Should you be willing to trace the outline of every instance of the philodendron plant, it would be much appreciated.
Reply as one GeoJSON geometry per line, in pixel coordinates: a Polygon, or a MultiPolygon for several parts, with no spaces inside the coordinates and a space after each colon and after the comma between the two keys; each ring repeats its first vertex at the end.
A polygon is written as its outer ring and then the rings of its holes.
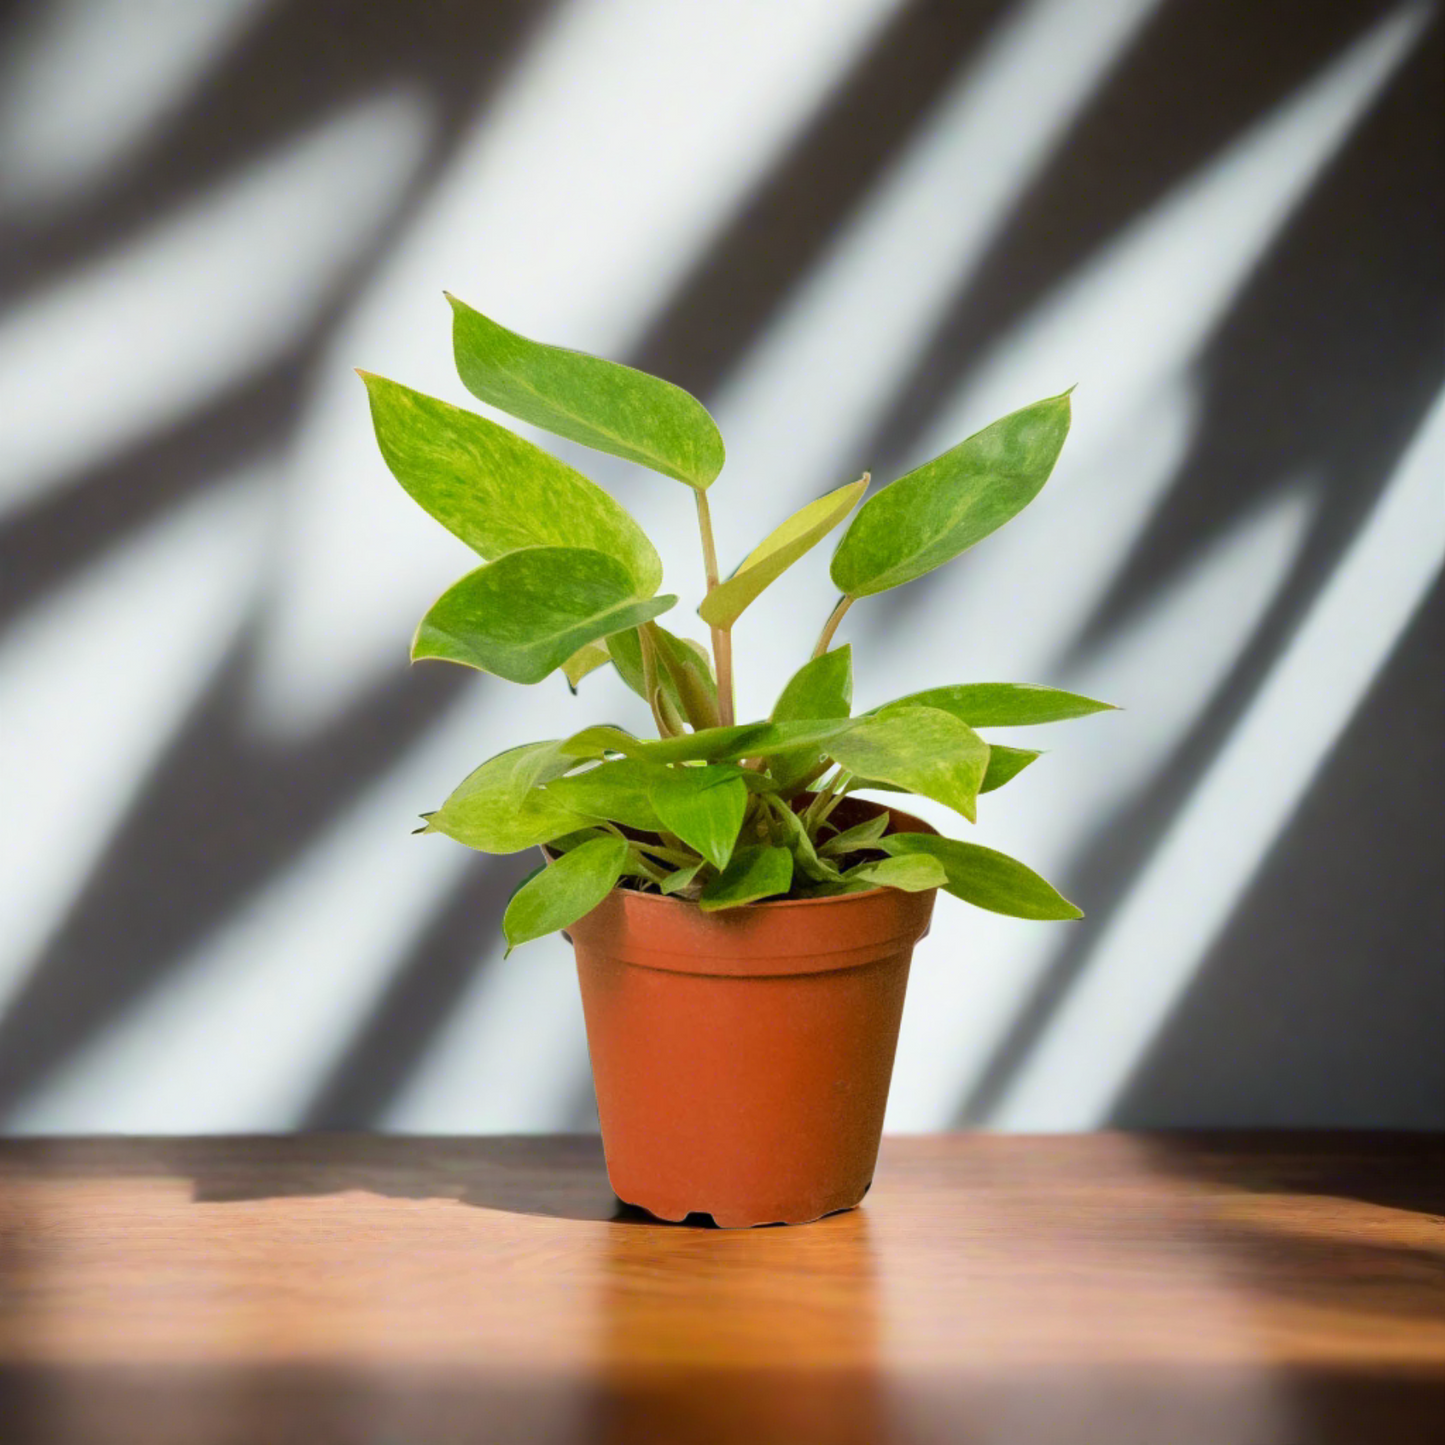
{"type": "Polygon", "coordinates": [[[737,908],[762,900],[822,898],[875,888],[943,889],[983,909],[1028,919],[1077,919],[1081,912],[1023,863],[975,843],[919,832],[890,832],[887,812],[847,828],[832,821],[841,799],[862,789],[914,794],[940,802],[973,824],[979,795],[1006,784],[1039,754],[986,741],[978,730],[1055,722],[1101,711],[1109,705],[1047,686],[955,682],[854,714],[851,646],[833,644],[840,621],[854,602],[911,582],[964,552],[1017,514],[1045,485],[1070,427],[1067,392],[1010,414],[864,500],[868,474],[815,500],[781,523],[724,580],[716,555],[707,491],[724,466],[724,441],[703,405],[673,384],[615,362],[527,340],[451,297],[456,364],[463,384],[482,401],[549,432],[644,466],[693,489],[707,591],[697,611],[710,631],[711,650],[657,622],[678,600],[660,592],[662,563],[644,531],[610,495],[568,464],[488,418],[364,372],[380,452],[405,491],[484,560],[437,599],[416,630],[411,657],[460,663],[529,686],[561,671],[574,693],[587,673],[608,664],[649,706],[658,736],[644,739],[613,725],[591,725],[561,739],[523,744],[482,763],[426,821],[426,827],[486,853],[506,854],[544,845],[546,862],[515,891],[502,921],[509,948],[574,923],[618,886],[690,900],[705,912],[737,908]],[[830,564],[840,598],[766,720],[735,722],[731,631],[738,618],[782,572],[852,515],[830,564]]]}

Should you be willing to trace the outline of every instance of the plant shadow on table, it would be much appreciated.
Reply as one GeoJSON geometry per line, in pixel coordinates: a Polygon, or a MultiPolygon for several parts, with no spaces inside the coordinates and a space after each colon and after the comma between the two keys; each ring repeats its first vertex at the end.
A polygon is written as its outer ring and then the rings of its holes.
{"type": "MultiPolygon", "coordinates": [[[[618,1200],[609,1186],[600,1138],[594,1135],[549,1136],[405,1137],[354,1135],[305,1135],[259,1141],[253,1156],[248,1141],[228,1141],[225,1150],[209,1150],[199,1141],[173,1162],[191,1178],[197,1203],[327,1195],[358,1191],[389,1198],[452,1200],[471,1207],[534,1216],[625,1224],[657,1224],[651,1216],[618,1200]]],[[[708,1216],[690,1216],[684,1227],[714,1227],[708,1216]]]]}
{"type": "Polygon", "coordinates": [[[1281,1137],[1269,1133],[1149,1135],[1138,1138],[1149,1170],[1200,1185],[1201,1206],[1194,1226],[1215,1258],[1237,1263],[1240,1282],[1251,1293],[1387,1320],[1437,1321],[1445,1295],[1444,1142],[1437,1135],[1359,1136],[1337,1133],[1281,1137]],[[1270,1208],[1255,1208],[1250,1201],[1271,1196],[1270,1208]],[[1329,1203],[1329,1214],[1321,1214],[1319,1201],[1329,1203]]]}
{"type": "MultiPolygon", "coordinates": [[[[1264,1131],[1136,1135],[1144,1168],[1198,1187],[1198,1207],[1193,1220],[1194,1236],[1240,1297],[1262,1308],[1281,1303],[1298,1318],[1344,1316],[1356,1332],[1430,1329],[1439,1323],[1445,1276],[1445,1138],[1429,1135],[1281,1134],[1264,1131]]],[[[1445,1409],[1445,1379],[1428,1365],[1416,1371],[1360,1363],[1344,1373],[1321,1363],[1277,1370],[1274,1379],[1298,1439],[1323,1442],[1436,1440],[1445,1409]]]]}
{"type": "Polygon", "coordinates": [[[1141,1134],[1151,1166],[1162,1174],[1183,1175],[1250,1193],[1326,1197],[1445,1219],[1445,1135],[1420,1133],[1379,1134],[1333,1131],[1280,1133],[1265,1131],[1184,1131],[1141,1134]]]}

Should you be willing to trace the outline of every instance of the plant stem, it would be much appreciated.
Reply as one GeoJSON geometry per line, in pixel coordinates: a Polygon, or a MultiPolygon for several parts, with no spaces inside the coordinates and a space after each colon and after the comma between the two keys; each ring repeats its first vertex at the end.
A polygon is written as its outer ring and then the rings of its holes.
{"type": "Polygon", "coordinates": [[[812,655],[814,659],[823,656],[827,651],[840,622],[854,600],[851,596],[843,595],[827,619],[812,655]]]}
{"type": "Polygon", "coordinates": [[[631,849],[633,864],[655,885],[660,885],[668,874],[654,867],[644,856],[634,842],[631,849]]]}
{"type": "Polygon", "coordinates": [[[842,786],[838,786],[822,807],[814,821],[814,834],[827,821],[832,813],[844,799],[846,795],[845,789],[847,784],[852,778],[852,773],[840,774],[842,786]]]}
{"type": "Polygon", "coordinates": [[[629,839],[633,847],[653,857],[680,867],[690,866],[699,860],[697,856],[678,850],[629,839]]]}
{"type": "MultiPolygon", "coordinates": [[[[731,635],[729,629],[711,627],[711,635],[718,692],[719,726],[733,726],[735,718],[733,688],[731,635]]],[[[708,594],[717,587],[719,580],[718,566],[710,510],[705,490],[694,490],[702,546],[708,594]]]]}
{"type": "Polygon", "coordinates": [[[802,819],[805,829],[812,839],[816,830],[836,805],[840,797],[839,788],[848,781],[852,774],[840,767],[815,796],[804,812],[802,819]]]}

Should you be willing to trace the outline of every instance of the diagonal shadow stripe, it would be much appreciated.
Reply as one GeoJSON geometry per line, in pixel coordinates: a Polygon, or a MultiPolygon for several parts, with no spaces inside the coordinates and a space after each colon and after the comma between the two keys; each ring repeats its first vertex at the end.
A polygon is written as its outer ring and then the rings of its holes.
{"type": "Polygon", "coordinates": [[[522,45],[553,9],[552,0],[493,0],[485,6],[466,0],[431,0],[425,5],[376,4],[371,0],[273,0],[181,105],[123,163],[92,179],[69,203],[33,217],[0,218],[0,301],[114,250],[201,191],[242,172],[251,161],[350,102],[408,83],[424,90],[434,112],[434,144],[426,169],[433,177],[442,170],[466,124],[492,92],[522,45]]]}
{"type": "Polygon", "coordinates": [[[1445,909],[1441,909],[1441,804],[1445,773],[1439,741],[1445,730],[1445,579],[1424,602],[1287,827],[1282,831],[1233,917],[1202,959],[1194,980],[1118,1095],[1110,1117],[1113,1127],[1144,1128],[1186,1112],[1210,1126],[1332,1127],[1445,1129],[1445,1054],[1440,1035],[1445,1013],[1445,909]],[[1299,1100],[1328,1101],[1328,1113],[1300,1116],[1299,1100]],[[1388,737],[1390,764],[1380,768],[1381,739],[1388,737]],[[1283,1076],[1292,1082],[1284,1099],[1272,1084],[1283,1076]]]}
{"type": "Polygon", "coordinates": [[[875,475],[889,476],[906,459],[913,444],[962,385],[972,365],[1065,277],[1078,270],[1124,229],[1311,77],[1394,5],[1392,0],[1285,0],[1263,7],[1246,0],[1173,0],[1146,25],[954,298],[944,307],[930,340],[896,390],[896,400],[863,453],[876,461],[875,475]]]}
{"type": "Polygon", "coordinates": [[[39,602],[132,533],[157,521],[170,509],[216,485],[223,484],[241,466],[276,452],[300,423],[303,400],[302,383],[315,356],[309,344],[281,362],[180,419],[169,431],[152,435],[75,478],[54,487],[0,525],[0,555],[8,559],[0,574],[0,631],[20,613],[39,602]]]}
{"type": "MultiPolygon", "coordinates": [[[[1142,872],[1168,830],[1199,785],[1277,661],[1331,571],[1339,550],[1331,525],[1317,518],[1296,562],[1229,673],[1178,744],[1159,765],[1153,782],[1134,803],[1103,821],[1077,850],[1081,863],[1067,875],[1063,890],[1071,897],[1089,899],[1090,928],[1072,935],[1037,981],[994,1048],[955,1117],[959,1127],[985,1124],[1022,1069],[1071,989],[1091,963],[1094,944],[1127,898],[1132,881],[1142,872]],[[1095,899],[1108,900],[1103,907],[1092,906],[1095,899]]],[[[1296,853],[1302,867],[1339,847],[1334,835],[1299,838],[1296,853]]],[[[1378,754],[1368,749],[1349,761],[1354,770],[1368,778],[1378,767],[1378,754]]],[[[1409,443],[1408,435],[1380,465],[1389,477],[1409,443]]],[[[1421,811],[1431,819],[1426,831],[1439,832],[1431,802],[1421,799],[1421,811]]],[[[1332,778],[1326,786],[1334,787],[1343,780],[1332,778]]]]}
{"type": "Polygon", "coordinates": [[[1439,75],[1445,70],[1445,27],[1438,23],[1334,161],[1239,297],[1203,356],[1204,416],[1191,451],[1076,643],[1073,656],[1082,656],[1141,609],[1199,550],[1227,531],[1274,489],[1303,474],[1322,479],[1320,522],[1327,544],[1316,571],[1322,579],[1381,493],[1396,459],[1445,379],[1445,247],[1445,124],[1440,107],[1439,75]]]}
{"type": "Polygon", "coordinates": [[[1072,932],[1034,984],[1007,1029],[996,1042],[953,1120],[959,1128],[985,1125],[1049,1025],[1057,1009],[1092,960],[1094,944],[1128,896],[1130,885],[1143,869],[1169,827],[1191,797],[1287,641],[1299,613],[1315,590],[1300,567],[1295,567],[1230,672],[1173,750],[1160,762],[1152,782],[1133,803],[1104,818],[1077,849],[1078,863],[1065,874],[1061,885],[1066,896],[1088,900],[1089,929],[1072,932]]]}
{"type": "Polygon", "coordinates": [[[0,1117],[75,1049],[173,971],[177,963],[249,895],[288,868],[303,849],[323,833],[342,806],[394,764],[397,754],[417,742],[469,680],[460,669],[417,669],[389,678],[304,742],[276,748],[248,734],[245,723],[250,640],[237,646],[171,745],[146,790],[95,867],[92,877],[0,1023],[0,1117]]]}
{"type": "Polygon", "coordinates": [[[630,364],[665,376],[702,395],[717,389],[829,242],[841,221],[861,202],[1008,6],[1004,0],[980,0],[965,6],[950,0],[911,0],[891,22],[714,241],[637,348],[630,364]]]}
{"type": "Polygon", "coordinates": [[[512,891],[535,865],[536,855],[530,852],[506,857],[476,859],[465,876],[401,960],[390,983],[317,1091],[300,1127],[313,1130],[370,1128],[378,1125],[426,1057],[438,1033],[473,980],[496,935],[498,920],[512,891]]]}
{"type": "MultiPolygon", "coordinates": [[[[1445,291],[1436,239],[1441,207],[1439,184],[1422,193],[1412,161],[1421,129],[1433,133],[1433,99],[1440,33],[1438,26],[1327,167],[1211,337],[1198,368],[1204,405],[1191,447],[1124,573],[1093,621],[1086,621],[1060,663],[1072,666],[1129,614],[1146,605],[1203,543],[1229,530],[1278,489],[1308,475],[1318,490],[1318,509],[1311,534],[1285,590],[1293,608],[1302,609],[1330,572],[1360,517],[1367,511],[1445,374],[1437,300],[1445,291]],[[1358,285],[1362,255],[1375,258],[1390,273],[1358,285]]],[[[874,599],[868,623],[880,635],[916,620],[931,604],[942,581],[936,573],[874,599]]]]}
{"type": "MultiPolygon", "coordinates": [[[[182,501],[246,459],[283,450],[301,420],[302,386],[367,282],[392,249],[441,172],[468,117],[459,113],[433,130],[428,156],[395,201],[389,217],[366,248],[338,271],[313,321],[298,333],[289,350],[269,365],[240,378],[231,389],[92,468],[62,480],[0,526],[0,554],[11,560],[0,574],[0,625],[131,531],[152,519],[159,508],[182,501]]],[[[490,95],[502,79],[508,49],[499,41],[473,77],[474,98],[490,95]]],[[[265,78],[253,64],[234,63],[232,83],[264,88],[265,78]]],[[[324,12],[316,6],[310,24],[324,12]]]]}

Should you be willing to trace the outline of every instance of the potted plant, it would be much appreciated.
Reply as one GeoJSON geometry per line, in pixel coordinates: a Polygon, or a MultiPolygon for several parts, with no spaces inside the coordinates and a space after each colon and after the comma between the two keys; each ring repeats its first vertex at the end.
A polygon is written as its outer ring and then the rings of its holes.
{"type": "Polygon", "coordinates": [[[710,632],[710,650],[657,621],[678,599],[660,593],[662,564],[643,530],[611,496],[571,466],[491,419],[363,372],[382,457],[408,494],[484,559],[440,596],[418,625],[410,655],[467,665],[528,686],[561,672],[574,693],[588,672],[608,664],[649,704],[656,738],[601,724],[501,753],[469,775],[421,828],[495,855],[541,847],[545,861],[513,894],[502,921],[508,947],[567,929],[576,955],[609,1179],[620,1198],[669,1221],[704,1212],[724,1227],[809,1220],[860,1202],[874,1170],[912,947],[926,933],[938,889],[985,909],[1028,919],[1075,919],[1081,912],[1027,866],[978,844],[948,837],[870,793],[922,795],[974,822],[978,797],[1015,777],[1038,753],[987,742],[978,730],[1052,722],[1097,712],[1108,705],[1049,687],[996,683],[949,684],[854,713],[851,650],[835,633],[853,603],[914,580],[970,548],[1024,508],[1046,482],[1070,427],[1067,392],[1012,413],[864,500],[868,474],[813,501],[778,526],[725,579],[718,569],[708,490],[724,465],[724,442],[702,404],[669,382],[597,357],[532,342],[450,297],[459,377],[475,396],[521,421],[651,469],[694,490],[706,591],[698,611],[710,632]],[[734,719],[732,626],[770,583],[852,514],[830,566],[841,596],[766,720],[734,719]]]}

